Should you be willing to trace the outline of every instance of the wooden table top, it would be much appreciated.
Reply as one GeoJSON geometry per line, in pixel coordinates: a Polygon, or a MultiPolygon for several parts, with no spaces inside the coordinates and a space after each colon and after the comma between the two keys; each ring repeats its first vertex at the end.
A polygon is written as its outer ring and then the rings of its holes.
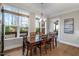
{"type": "Polygon", "coordinates": [[[29,43],[33,43],[38,42],[43,40],[39,38],[38,39],[34,38],[35,39],[31,39],[31,37],[29,37],[27,38],[29,43]]]}
{"type": "MultiPolygon", "coordinates": [[[[30,36],[32,37],[27,37],[29,43],[33,43],[42,41],[43,40],[40,35],[39,37],[37,36],[30,36]]],[[[47,39],[50,39],[52,37],[47,37],[47,39]]]]}

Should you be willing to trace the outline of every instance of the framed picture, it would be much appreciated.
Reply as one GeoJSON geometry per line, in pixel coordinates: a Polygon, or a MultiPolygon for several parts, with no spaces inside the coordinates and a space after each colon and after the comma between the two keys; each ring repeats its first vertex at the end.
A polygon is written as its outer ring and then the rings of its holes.
{"type": "Polygon", "coordinates": [[[69,33],[70,34],[74,33],[74,18],[67,18],[69,19],[64,19],[64,33],[69,33]]]}

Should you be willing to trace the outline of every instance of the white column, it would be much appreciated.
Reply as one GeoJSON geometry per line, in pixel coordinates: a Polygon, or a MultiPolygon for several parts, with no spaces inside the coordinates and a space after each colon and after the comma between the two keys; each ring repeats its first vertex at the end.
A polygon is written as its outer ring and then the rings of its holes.
{"type": "Polygon", "coordinates": [[[47,33],[51,32],[50,31],[50,29],[49,26],[50,28],[50,23],[48,18],[47,17],[46,23],[47,23],[46,27],[47,29],[47,33]]]}
{"type": "Polygon", "coordinates": [[[18,16],[17,21],[17,37],[20,37],[20,27],[19,22],[20,24],[19,18],[18,16]]]}
{"type": "Polygon", "coordinates": [[[28,36],[30,36],[30,32],[35,32],[35,14],[31,14],[29,18],[29,25],[28,36]]]}
{"type": "Polygon", "coordinates": [[[47,34],[47,20],[46,18],[45,25],[45,34],[47,34]]]}

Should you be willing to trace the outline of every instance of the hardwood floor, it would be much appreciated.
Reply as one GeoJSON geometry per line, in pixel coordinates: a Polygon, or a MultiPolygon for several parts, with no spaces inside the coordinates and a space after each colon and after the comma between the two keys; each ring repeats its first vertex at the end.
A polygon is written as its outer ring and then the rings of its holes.
{"type": "MultiPolygon", "coordinates": [[[[52,51],[48,50],[48,53],[46,55],[43,50],[42,56],[79,56],[79,48],[74,47],[69,45],[59,43],[58,45],[59,46],[54,49],[52,47],[52,51]]],[[[22,48],[17,48],[19,49],[16,49],[6,52],[5,53],[6,56],[22,56],[22,48]]],[[[35,56],[40,56],[39,52],[38,50],[37,55],[32,54],[35,56]]]]}

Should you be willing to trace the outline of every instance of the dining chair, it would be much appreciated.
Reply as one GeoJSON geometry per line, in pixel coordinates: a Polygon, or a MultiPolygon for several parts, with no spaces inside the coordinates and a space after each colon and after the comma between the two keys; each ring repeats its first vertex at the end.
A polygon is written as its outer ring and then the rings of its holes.
{"type": "Polygon", "coordinates": [[[27,35],[23,35],[23,44],[22,53],[24,56],[26,48],[27,39],[27,35]]]}
{"type": "Polygon", "coordinates": [[[54,32],[50,32],[52,33],[49,33],[49,37],[50,36],[52,41],[53,49],[56,47],[57,47],[57,37],[55,33],[54,32]]]}
{"type": "Polygon", "coordinates": [[[42,49],[44,49],[46,54],[47,54],[46,42],[47,38],[46,35],[42,35],[41,38],[41,40],[37,46],[38,47],[40,51],[40,56],[42,53],[42,49]]]}
{"type": "MultiPolygon", "coordinates": [[[[34,51],[32,51],[36,48],[36,44],[35,43],[31,43],[27,41],[26,42],[27,51],[26,55],[28,55],[28,52],[30,52],[30,56],[32,56],[32,55],[34,51]]],[[[28,39],[32,42],[35,38],[34,36],[33,36],[28,39]]]]}
{"type": "Polygon", "coordinates": [[[47,42],[47,46],[51,47],[50,48],[50,52],[52,49],[52,45],[54,49],[54,36],[52,34],[48,34],[47,37],[48,37],[47,42]]]}
{"type": "Polygon", "coordinates": [[[49,45],[49,47],[51,52],[52,48],[52,44],[51,46],[52,39],[50,38],[49,37],[46,43],[47,45],[47,49],[49,45]]]}
{"type": "Polygon", "coordinates": [[[27,56],[29,51],[30,51],[30,55],[32,55],[32,52],[30,43],[29,43],[26,35],[24,35],[23,38],[23,54],[24,56],[25,52],[27,53],[26,54],[27,56]],[[25,51],[28,50],[27,51],[27,52],[25,51]]]}

